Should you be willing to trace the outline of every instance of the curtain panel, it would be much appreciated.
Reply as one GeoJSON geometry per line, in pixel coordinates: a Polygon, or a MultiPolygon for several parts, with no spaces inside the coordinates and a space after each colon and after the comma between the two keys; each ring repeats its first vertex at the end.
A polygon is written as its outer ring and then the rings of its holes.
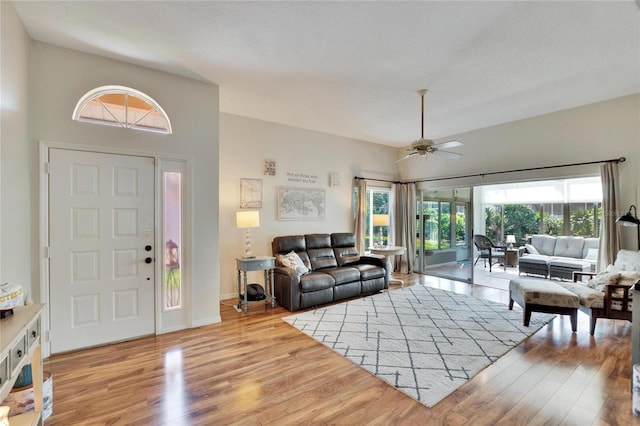
{"type": "Polygon", "coordinates": [[[620,210],[618,174],[618,164],[615,162],[608,162],[600,165],[601,178],[603,191],[602,214],[597,265],[597,271],[603,271],[608,265],[613,263],[620,248],[620,242],[619,235],[617,231],[616,219],[621,215],[620,210]]]}
{"type": "Polygon", "coordinates": [[[391,187],[390,214],[390,223],[394,225],[390,228],[390,245],[402,246],[406,249],[404,255],[394,256],[394,271],[398,271],[401,273],[412,273],[415,256],[416,216],[416,183],[393,183],[391,187]]]}
{"type": "Polygon", "coordinates": [[[366,216],[367,202],[366,192],[367,190],[367,185],[365,179],[356,179],[355,185],[357,196],[356,214],[354,226],[354,232],[356,240],[356,247],[361,255],[365,253],[366,216]]]}

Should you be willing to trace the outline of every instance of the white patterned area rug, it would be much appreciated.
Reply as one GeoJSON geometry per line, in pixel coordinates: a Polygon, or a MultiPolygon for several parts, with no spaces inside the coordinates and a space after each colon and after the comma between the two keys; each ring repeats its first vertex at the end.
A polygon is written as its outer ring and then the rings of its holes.
{"type": "Polygon", "coordinates": [[[528,327],[523,326],[523,311],[515,304],[513,312],[505,305],[434,288],[416,285],[285,317],[285,321],[428,407],[432,407],[471,378],[554,318],[554,315],[536,314],[528,327]]]}

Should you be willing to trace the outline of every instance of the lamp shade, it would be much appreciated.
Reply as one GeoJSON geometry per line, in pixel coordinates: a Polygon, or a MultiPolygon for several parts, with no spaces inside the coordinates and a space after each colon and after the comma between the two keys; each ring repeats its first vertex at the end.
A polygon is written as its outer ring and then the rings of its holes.
{"type": "Polygon", "coordinates": [[[237,211],[236,214],[236,228],[251,228],[260,226],[259,211],[237,211]]]}
{"type": "Polygon", "coordinates": [[[389,224],[389,215],[387,214],[373,214],[373,225],[376,226],[388,226],[389,224]]]}
{"type": "Polygon", "coordinates": [[[507,235],[506,238],[506,243],[512,244],[516,243],[515,236],[516,235],[507,235]]]}
{"type": "Polygon", "coordinates": [[[631,205],[628,212],[622,216],[617,219],[615,222],[623,226],[640,226],[640,221],[637,216],[637,211],[635,205],[631,205]]]}

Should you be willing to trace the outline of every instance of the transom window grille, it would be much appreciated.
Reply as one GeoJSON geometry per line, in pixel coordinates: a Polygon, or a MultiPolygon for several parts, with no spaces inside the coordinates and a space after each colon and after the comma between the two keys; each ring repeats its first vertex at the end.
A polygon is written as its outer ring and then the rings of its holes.
{"type": "Polygon", "coordinates": [[[170,121],[167,115],[160,105],[151,97],[137,90],[128,87],[111,85],[96,88],[86,93],[78,102],[74,110],[72,118],[79,121],[160,133],[167,134],[172,134],[170,121]]]}

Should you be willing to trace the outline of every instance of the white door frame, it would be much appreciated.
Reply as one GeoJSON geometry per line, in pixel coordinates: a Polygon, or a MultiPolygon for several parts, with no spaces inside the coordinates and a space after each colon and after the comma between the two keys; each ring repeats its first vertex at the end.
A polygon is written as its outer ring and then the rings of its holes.
{"type": "Polygon", "coordinates": [[[155,236],[156,258],[163,261],[154,262],[155,268],[155,333],[160,334],[171,331],[192,327],[190,279],[191,273],[190,249],[192,245],[191,212],[191,202],[190,198],[192,181],[191,170],[191,157],[177,155],[99,146],[83,145],[52,141],[40,140],[39,145],[39,217],[40,231],[39,235],[40,271],[40,303],[45,303],[45,311],[42,316],[41,328],[43,337],[42,346],[43,358],[50,356],[51,344],[50,322],[49,265],[49,179],[48,166],[49,150],[53,148],[111,154],[153,157],[155,161],[155,170],[154,189],[156,202],[154,217],[155,227],[154,232],[155,236]],[[164,278],[164,261],[162,187],[163,162],[184,163],[183,198],[183,262],[181,266],[183,270],[183,315],[179,316],[183,323],[175,324],[175,312],[167,314],[169,321],[162,319],[167,315],[163,308],[161,283],[164,278]]]}

